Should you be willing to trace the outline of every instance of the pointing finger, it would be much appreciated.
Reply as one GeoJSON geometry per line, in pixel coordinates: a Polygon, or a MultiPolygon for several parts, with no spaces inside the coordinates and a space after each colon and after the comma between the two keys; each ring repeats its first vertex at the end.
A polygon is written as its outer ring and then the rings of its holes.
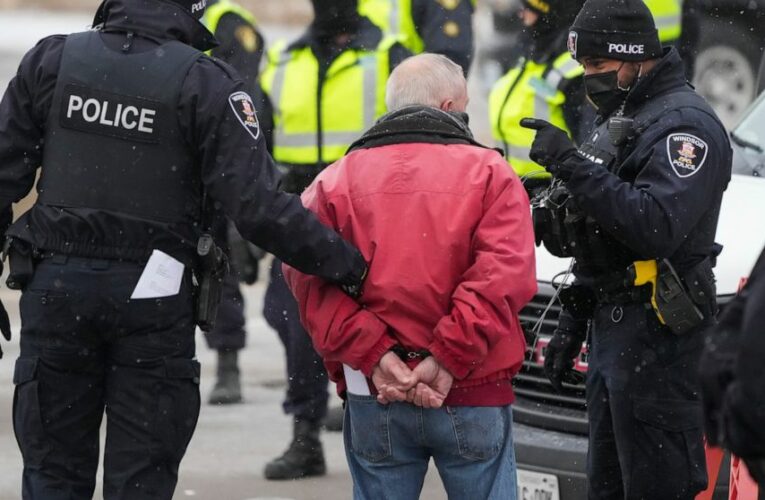
{"type": "Polygon", "coordinates": [[[524,118],[519,122],[522,127],[534,130],[540,130],[545,127],[551,125],[547,121],[538,119],[530,118],[524,118]]]}

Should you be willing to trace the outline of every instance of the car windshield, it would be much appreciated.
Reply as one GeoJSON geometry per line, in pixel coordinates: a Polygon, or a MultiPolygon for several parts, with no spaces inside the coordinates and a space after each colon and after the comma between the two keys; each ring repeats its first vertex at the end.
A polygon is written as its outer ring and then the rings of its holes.
{"type": "Polygon", "coordinates": [[[734,172],[749,175],[764,175],[761,169],[765,160],[765,93],[763,93],[755,103],[750,108],[738,125],[731,131],[731,140],[738,145],[742,149],[747,161],[743,162],[734,162],[734,172]]]}

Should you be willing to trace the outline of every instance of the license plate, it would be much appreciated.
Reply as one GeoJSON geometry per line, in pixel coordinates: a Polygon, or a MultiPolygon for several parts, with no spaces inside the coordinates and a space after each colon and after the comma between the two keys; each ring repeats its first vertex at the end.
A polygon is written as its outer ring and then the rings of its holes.
{"type": "Polygon", "coordinates": [[[558,479],[555,475],[545,474],[523,470],[517,470],[518,488],[518,500],[560,500],[559,492],[558,479]]]}

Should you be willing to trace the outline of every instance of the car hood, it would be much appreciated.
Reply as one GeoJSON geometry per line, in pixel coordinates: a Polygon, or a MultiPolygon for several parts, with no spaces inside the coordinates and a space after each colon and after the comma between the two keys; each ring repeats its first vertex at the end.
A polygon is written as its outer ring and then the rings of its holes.
{"type": "MultiPolygon", "coordinates": [[[[716,239],[723,247],[722,253],[718,258],[715,274],[717,279],[717,295],[731,295],[737,292],[741,279],[748,276],[756,261],[765,246],[765,178],[740,175],[734,174],[723,199],[716,239]]],[[[559,274],[566,271],[570,265],[570,259],[561,259],[553,256],[542,247],[538,247],[536,252],[538,281],[550,282],[559,274]]]]}

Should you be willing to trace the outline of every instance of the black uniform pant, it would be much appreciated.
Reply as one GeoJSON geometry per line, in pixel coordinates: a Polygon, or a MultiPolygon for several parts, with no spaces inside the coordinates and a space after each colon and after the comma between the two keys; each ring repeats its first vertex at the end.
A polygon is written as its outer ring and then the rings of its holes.
{"type": "Polygon", "coordinates": [[[240,285],[235,273],[229,272],[223,282],[222,292],[215,326],[211,332],[204,335],[209,347],[215,350],[237,351],[245,348],[246,337],[244,307],[244,300],[240,290],[240,285]]]}
{"type": "Polygon", "coordinates": [[[322,360],[313,347],[311,339],[301,324],[297,303],[287,285],[281,270],[281,261],[274,259],[270,275],[270,281],[266,294],[264,306],[264,315],[268,323],[277,331],[286,351],[288,389],[283,407],[286,414],[293,414],[296,418],[316,421],[321,420],[326,415],[328,402],[328,377],[322,360]]]}
{"type": "Polygon", "coordinates": [[[706,487],[707,481],[697,369],[703,343],[701,332],[697,331],[681,336],[676,336],[660,325],[653,310],[646,304],[602,305],[597,308],[594,320],[587,384],[587,398],[590,433],[587,469],[590,499],[667,500],[689,500],[706,487]]]}
{"type": "Polygon", "coordinates": [[[23,498],[39,500],[77,500],[92,499],[99,456],[99,431],[104,410],[107,418],[104,464],[104,499],[109,500],[171,499],[177,482],[179,464],[195,428],[200,408],[199,365],[195,358],[193,307],[190,273],[186,272],[179,295],[158,299],[129,300],[143,269],[139,264],[56,256],[41,261],[21,297],[21,352],[14,371],[15,392],[13,414],[14,430],[24,459],[23,498]]]}

